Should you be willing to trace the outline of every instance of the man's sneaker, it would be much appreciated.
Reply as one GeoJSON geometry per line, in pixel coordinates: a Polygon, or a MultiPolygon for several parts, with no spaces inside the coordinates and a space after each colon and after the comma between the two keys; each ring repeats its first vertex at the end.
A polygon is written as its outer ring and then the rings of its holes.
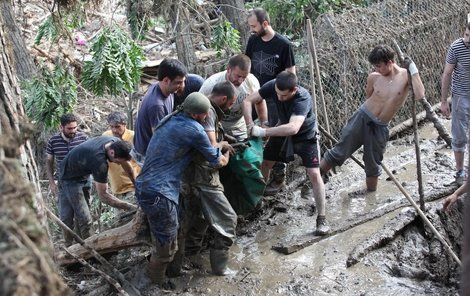
{"type": "Polygon", "coordinates": [[[462,184],[463,184],[466,179],[467,176],[466,175],[464,170],[462,169],[458,171],[457,172],[455,176],[454,176],[457,183],[461,185],[462,184]]]}
{"type": "Polygon", "coordinates": [[[315,234],[319,236],[322,236],[328,234],[330,230],[330,228],[327,223],[326,218],[325,216],[318,216],[316,220],[316,229],[315,234]]]}

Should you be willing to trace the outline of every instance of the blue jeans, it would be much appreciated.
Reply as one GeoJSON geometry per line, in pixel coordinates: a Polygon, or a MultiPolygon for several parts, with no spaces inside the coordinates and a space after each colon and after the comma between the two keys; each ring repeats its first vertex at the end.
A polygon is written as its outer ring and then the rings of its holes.
{"type": "Polygon", "coordinates": [[[177,240],[176,239],[179,226],[178,211],[178,205],[160,194],[150,194],[136,191],[136,195],[139,205],[147,216],[149,223],[151,232],[160,245],[165,245],[177,240]]]}
{"type": "Polygon", "coordinates": [[[453,151],[461,152],[465,152],[465,148],[468,140],[467,135],[470,129],[470,96],[454,95],[452,97],[451,131],[452,135],[452,147],[453,151]]]}

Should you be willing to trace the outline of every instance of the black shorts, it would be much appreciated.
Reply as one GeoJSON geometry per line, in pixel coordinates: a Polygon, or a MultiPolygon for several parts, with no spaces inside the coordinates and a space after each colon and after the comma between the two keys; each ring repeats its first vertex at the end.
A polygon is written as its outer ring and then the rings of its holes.
{"type": "MultiPolygon", "coordinates": [[[[293,152],[301,157],[303,165],[307,168],[318,168],[320,161],[319,155],[320,155],[319,149],[319,145],[317,139],[311,139],[293,143],[293,152]]],[[[286,156],[281,154],[282,147],[286,138],[284,137],[270,137],[264,149],[263,156],[265,160],[273,161],[277,161],[288,162],[286,156]]]]}

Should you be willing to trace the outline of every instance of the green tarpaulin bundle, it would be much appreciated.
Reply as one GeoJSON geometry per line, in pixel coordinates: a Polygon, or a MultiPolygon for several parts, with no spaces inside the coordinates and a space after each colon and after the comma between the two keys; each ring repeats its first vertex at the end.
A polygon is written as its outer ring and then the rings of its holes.
{"type": "Polygon", "coordinates": [[[263,158],[263,143],[261,138],[254,138],[249,140],[250,146],[231,157],[228,165],[220,171],[220,177],[225,189],[225,194],[236,213],[240,215],[245,215],[252,211],[261,201],[265,187],[265,183],[260,169],[263,158]]]}

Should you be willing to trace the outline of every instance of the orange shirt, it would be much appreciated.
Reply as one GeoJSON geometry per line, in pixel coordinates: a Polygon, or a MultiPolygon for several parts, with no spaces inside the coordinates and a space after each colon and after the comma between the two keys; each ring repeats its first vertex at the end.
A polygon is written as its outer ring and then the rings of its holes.
{"type": "MultiPolygon", "coordinates": [[[[136,190],[135,189],[134,186],[124,170],[119,164],[108,162],[109,166],[108,172],[108,176],[112,194],[121,194],[136,190]]],[[[127,129],[122,136],[122,140],[126,141],[133,144],[134,131],[127,129]]],[[[132,159],[130,162],[132,167],[134,171],[135,177],[140,173],[141,169],[136,162],[132,159]]],[[[108,136],[113,136],[112,132],[113,131],[109,130],[105,132],[102,134],[108,136]]]]}

